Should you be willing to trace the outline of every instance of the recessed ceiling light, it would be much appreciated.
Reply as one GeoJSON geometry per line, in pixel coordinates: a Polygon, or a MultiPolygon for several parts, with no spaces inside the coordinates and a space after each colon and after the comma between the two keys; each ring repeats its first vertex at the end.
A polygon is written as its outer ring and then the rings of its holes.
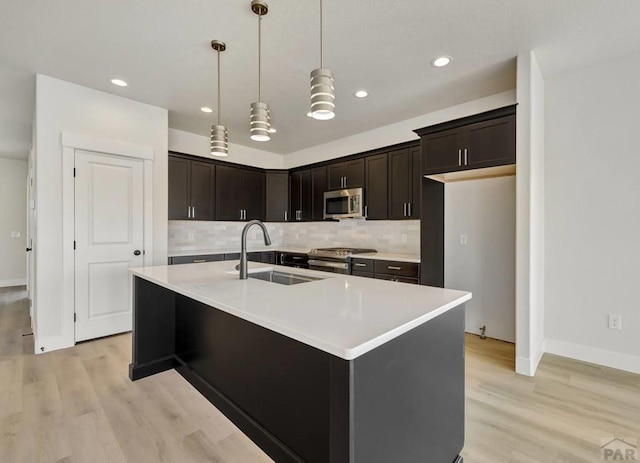
{"type": "Polygon", "coordinates": [[[207,107],[202,107],[199,109],[203,112],[207,113],[211,113],[214,111],[211,108],[207,107]]]}
{"type": "Polygon", "coordinates": [[[438,68],[447,66],[452,61],[452,57],[448,56],[442,56],[434,58],[431,62],[431,65],[438,68]]]}
{"type": "Polygon", "coordinates": [[[124,81],[120,79],[112,79],[111,82],[113,84],[117,86],[124,87],[128,86],[127,82],[124,81]]]}
{"type": "Polygon", "coordinates": [[[277,131],[277,129],[273,127],[270,127],[269,130],[270,133],[276,133],[277,131]]]}
{"type": "Polygon", "coordinates": [[[365,98],[368,96],[368,91],[367,91],[363,89],[356,91],[354,94],[355,97],[360,99],[365,98]]]}

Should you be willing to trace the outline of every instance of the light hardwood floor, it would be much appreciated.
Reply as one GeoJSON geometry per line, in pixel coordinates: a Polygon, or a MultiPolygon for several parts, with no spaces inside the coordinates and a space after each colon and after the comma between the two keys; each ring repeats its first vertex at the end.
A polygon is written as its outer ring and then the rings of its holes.
{"type": "MultiPolygon", "coordinates": [[[[24,291],[0,288],[0,463],[73,462],[83,463],[114,462],[146,463],[165,462],[263,463],[272,461],[173,370],[132,383],[127,375],[131,346],[130,333],[79,344],[72,348],[40,355],[33,355],[33,337],[22,335],[30,333],[28,312],[24,291]]],[[[467,401],[465,463],[534,462],[599,462],[601,439],[620,437],[640,438],[640,376],[546,355],[534,379],[514,374],[514,347],[510,344],[467,336],[467,401]]]]}

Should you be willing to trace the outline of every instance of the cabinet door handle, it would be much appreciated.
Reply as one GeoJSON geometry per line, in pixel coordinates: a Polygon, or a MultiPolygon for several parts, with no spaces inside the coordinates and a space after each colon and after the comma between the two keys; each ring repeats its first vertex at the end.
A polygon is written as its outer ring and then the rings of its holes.
{"type": "Polygon", "coordinates": [[[407,216],[410,217],[412,216],[412,203],[408,203],[408,212],[407,216]]]}
{"type": "Polygon", "coordinates": [[[191,208],[189,205],[188,210],[188,217],[190,220],[191,216],[191,208]]]}
{"type": "Polygon", "coordinates": [[[207,261],[204,259],[199,259],[197,260],[193,260],[193,263],[203,263],[207,261]]]}
{"type": "Polygon", "coordinates": [[[460,149],[458,150],[459,158],[459,166],[462,166],[462,149],[460,149]]]}
{"type": "Polygon", "coordinates": [[[403,216],[406,217],[407,215],[407,203],[403,203],[403,216]]]}
{"type": "Polygon", "coordinates": [[[367,267],[367,264],[361,263],[355,263],[355,266],[358,267],[367,267]]]}
{"type": "Polygon", "coordinates": [[[365,206],[364,209],[364,217],[367,218],[368,214],[368,206],[365,206]]]}
{"type": "Polygon", "coordinates": [[[388,269],[391,270],[402,270],[402,267],[396,266],[388,266],[388,269]]]}
{"type": "Polygon", "coordinates": [[[468,150],[466,147],[464,150],[464,157],[465,165],[468,165],[468,150]]]}
{"type": "Polygon", "coordinates": [[[195,206],[192,206],[192,218],[196,218],[195,211],[195,206]]]}
{"type": "Polygon", "coordinates": [[[287,219],[287,211],[284,211],[284,220],[286,223],[287,219]]]}

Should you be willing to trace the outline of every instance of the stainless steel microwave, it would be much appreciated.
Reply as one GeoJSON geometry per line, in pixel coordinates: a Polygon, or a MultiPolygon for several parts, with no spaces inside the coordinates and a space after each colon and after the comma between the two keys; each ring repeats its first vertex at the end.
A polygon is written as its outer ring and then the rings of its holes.
{"type": "Polygon", "coordinates": [[[347,189],[325,192],[324,195],[324,219],[364,218],[364,200],[362,187],[361,188],[347,189]]]}

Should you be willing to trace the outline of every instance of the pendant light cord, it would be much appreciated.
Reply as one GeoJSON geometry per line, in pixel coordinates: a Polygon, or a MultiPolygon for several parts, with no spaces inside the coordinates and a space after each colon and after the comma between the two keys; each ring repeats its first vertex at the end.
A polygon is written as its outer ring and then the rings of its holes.
{"type": "Polygon", "coordinates": [[[258,102],[261,102],[261,29],[262,15],[258,15],[259,33],[259,42],[258,46],[259,50],[258,69],[258,102]]]}
{"type": "Polygon", "coordinates": [[[220,125],[221,113],[221,102],[220,81],[220,53],[221,52],[217,51],[217,68],[218,80],[217,84],[218,102],[217,121],[217,125],[220,125]]]}
{"type": "Polygon", "coordinates": [[[320,0],[320,56],[321,60],[320,67],[324,69],[323,60],[323,4],[322,0],[320,0]]]}

